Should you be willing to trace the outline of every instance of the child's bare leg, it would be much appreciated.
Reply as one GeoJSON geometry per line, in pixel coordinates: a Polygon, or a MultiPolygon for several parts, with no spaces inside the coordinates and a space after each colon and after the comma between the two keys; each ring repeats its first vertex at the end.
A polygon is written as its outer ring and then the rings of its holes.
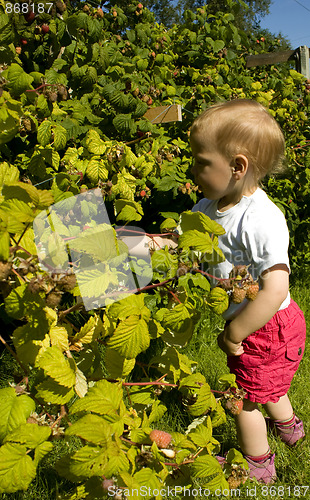
{"type": "Polygon", "coordinates": [[[294,412],[291,404],[287,394],[282,396],[277,403],[268,402],[263,405],[267,413],[271,419],[284,421],[289,419],[293,416],[294,412]]]}
{"type": "Polygon", "coordinates": [[[239,444],[243,453],[254,457],[266,454],[269,450],[269,446],[267,438],[267,432],[265,420],[257,404],[246,399],[243,399],[243,409],[239,415],[235,417],[239,444]]]}

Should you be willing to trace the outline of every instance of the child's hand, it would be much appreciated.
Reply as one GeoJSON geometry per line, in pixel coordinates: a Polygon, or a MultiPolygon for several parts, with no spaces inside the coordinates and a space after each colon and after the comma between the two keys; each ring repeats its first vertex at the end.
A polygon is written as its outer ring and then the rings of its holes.
{"type": "Polygon", "coordinates": [[[229,339],[229,334],[228,330],[229,326],[227,326],[219,335],[217,339],[219,347],[224,352],[229,356],[240,356],[244,351],[242,344],[242,342],[235,343],[229,339]]]}

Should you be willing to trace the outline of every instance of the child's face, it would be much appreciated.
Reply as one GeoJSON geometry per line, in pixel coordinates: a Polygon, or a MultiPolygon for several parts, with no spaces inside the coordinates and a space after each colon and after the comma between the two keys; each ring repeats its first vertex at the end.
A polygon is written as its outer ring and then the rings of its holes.
{"type": "Polygon", "coordinates": [[[191,146],[194,159],[194,164],[191,170],[196,182],[202,190],[205,197],[209,199],[219,199],[230,194],[233,188],[234,184],[232,176],[233,174],[233,167],[225,157],[209,146],[204,135],[197,132],[194,132],[191,137],[191,146]]]}

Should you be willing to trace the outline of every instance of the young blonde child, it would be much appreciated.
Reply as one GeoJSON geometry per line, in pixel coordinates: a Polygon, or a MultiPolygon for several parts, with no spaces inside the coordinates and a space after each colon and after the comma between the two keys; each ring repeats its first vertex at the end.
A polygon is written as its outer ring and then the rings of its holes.
{"type": "Polygon", "coordinates": [[[288,255],[289,235],[284,215],[260,187],[260,180],[270,173],[280,171],[285,153],[285,142],[280,127],[268,111],[256,101],[238,99],[212,106],[199,116],[192,125],[190,139],[194,160],[192,172],[205,197],[192,210],[201,211],[223,226],[226,233],[219,237],[219,245],[225,255],[226,261],[209,267],[210,274],[218,278],[227,278],[233,266],[239,264],[248,265],[253,278],[259,280],[260,289],[254,301],[245,300],[240,304],[232,304],[224,314],[226,325],[218,340],[219,347],[228,355],[227,363],[239,386],[245,389],[246,395],[242,412],[236,418],[237,434],[240,447],[249,465],[250,475],[265,483],[273,483],[276,479],[274,457],[268,445],[266,423],[286,444],[293,445],[305,436],[302,422],[295,415],[287,393],[304,351],[306,330],[304,316],[297,304],[289,296],[289,279],[290,269],[288,255]],[[260,402],[270,417],[265,419],[258,406],[260,402]]]}

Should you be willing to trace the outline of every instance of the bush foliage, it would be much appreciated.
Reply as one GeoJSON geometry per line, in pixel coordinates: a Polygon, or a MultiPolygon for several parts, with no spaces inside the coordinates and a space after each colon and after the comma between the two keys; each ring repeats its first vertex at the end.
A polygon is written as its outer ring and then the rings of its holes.
{"type": "MultiPolygon", "coordinates": [[[[1,75],[0,172],[0,286],[4,300],[0,316],[12,331],[0,338],[19,364],[16,383],[1,389],[0,491],[7,493],[28,489],[40,461],[51,451],[54,438],[79,439],[77,448],[59,459],[55,470],[77,486],[71,498],[101,498],[113,484],[125,491],[147,485],[152,490],[182,485],[190,488],[198,477],[201,485],[211,490],[229,488],[233,472],[245,464],[237,450],[230,450],[224,472],[213,455],[219,451],[219,444],[212,436],[212,428],[225,423],[225,412],[202,374],[195,371],[196,363],[182,351],[192,337],[202,313],[211,307],[219,314],[223,308],[222,300],[211,301],[209,280],[198,268],[202,259],[209,261],[221,257],[216,241],[222,229],[206,218],[188,211],[201,195],[190,176],[191,155],[188,142],[188,131],[193,118],[214,101],[251,97],[267,107],[283,128],[287,143],[287,171],[281,177],[264,179],[265,190],[286,215],[291,235],[290,257],[294,269],[309,259],[309,184],[310,166],[308,114],[310,105],[309,82],[288,65],[246,69],[246,55],[276,50],[280,42],[270,36],[252,39],[233,24],[239,3],[227,0],[231,12],[209,15],[207,7],[185,12],[184,23],[167,28],[154,22],[153,14],[140,4],[130,3],[125,13],[117,4],[107,13],[86,3],[72,5],[63,2],[10,4],[2,0],[0,27],[1,75]],[[92,219],[97,213],[88,195],[100,188],[116,239],[117,228],[134,222],[150,234],[171,232],[179,223],[183,232],[176,250],[166,248],[152,252],[153,281],[140,292],[98,309],[86,310],[79,299],[80,290],[70,273],[43,270],[38,261],[32,221],[54,203],[61,203],[67,214],[57,222],[57,233],[63,238],[75,237],[84,231],[88,241],[97,237],[92,219]],[[167,410],[163,394],[177,389],[189,422],[184,432],[172,432],[172,446],[165,455],[148,436],[167,410]],[[182,122],[155,124],[144,117],[148,107],[182,105],[182,122]],[[72,211],[77,195],[85,196],[78,213],[72,211]]],[[[99,282],[109,294],[113,283],[105,270],[88,275],[82,294],[91,297],[99,282]]],[[[88,258],[95,267],[111,253],[101,243],[86,256],[84,247],[72,244],[76,260],[88,258]]],[[[56,253],[54,266],[61,265],[61,253],[51,234],[44,243],[56,253]]],[[[233,377],[222,377],[225,395],[236,393],[233,377]]],[[[246,477],[240,472],[239,483],[246,477]]]]}

